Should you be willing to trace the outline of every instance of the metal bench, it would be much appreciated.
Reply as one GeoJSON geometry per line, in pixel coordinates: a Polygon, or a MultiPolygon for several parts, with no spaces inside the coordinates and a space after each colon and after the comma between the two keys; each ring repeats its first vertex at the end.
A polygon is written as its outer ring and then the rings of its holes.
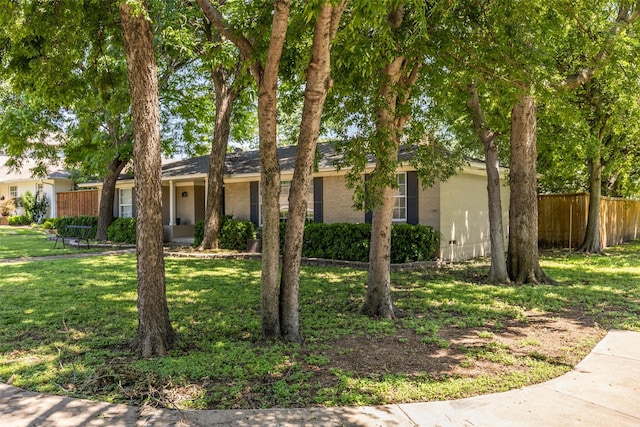
{"type": "Polygon", "coordinates": [[[67,243],[68,245],[72,239],[78,241],[78,249],[82,241],[86,242],[88,248],[90,247],[89,240],[89,235],[92,228],[91,226],[79,225],[66,225],[64,234],[57,234],[54,245],[54,250],[60,240],[62,243],[62,247],[65,248],[67,243]]]}

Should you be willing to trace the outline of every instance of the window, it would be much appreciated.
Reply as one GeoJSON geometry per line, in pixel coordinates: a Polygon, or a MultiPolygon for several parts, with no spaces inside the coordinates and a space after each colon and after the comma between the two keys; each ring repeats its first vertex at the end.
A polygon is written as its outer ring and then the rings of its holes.
{"type": "MultiPolygon", "coordinates": [[[[291,187],[291,181],[281,181],[281,187],[279,203],[280,209],[280,220],[284,222],[287,219],[289,198],[291,187]]],[[[310,222],[314,220],[314,200],[313,183],[311,183],[307,197],[306,222],[310,222]]]]}
{"type": "Polygon", "coordinates": [[[119,218],[129,218],[133,217],[133,189],[119,189],[119,218]]]}
{"type": "Polygon", "coordinates": [[[16,199],[18,198],[18,187],[16,186],[10,186],[9,189],[10,197],[16,199]]]}
{"type": "Polygon", "coordinates": [[[279,202],[280,214],[280,221],[286,221],[288,213],[288,203],[289,195],[291,187],[291,181],[281,181],[281,185],[279,202]]]}
{"type": "MultiPolygon", "coordinates": [[[[288,213],[289,196],[291,188],[291,181],[281,181],[281,185],[279,202],[280,212],[280,220],[284,222],[286,221],[288,213]]],[[[313,183],[310,184],[307,198],[306,221],[310,222],[314,220],[314,200],[313,183]]],[[[261,191],[260,194],[259,212],[260,218],[260,225],[262,225],[262,206],[261,191]]]]}
{"type": "Polygon", "coordinates": [[[43,183],[36,183],[36,195],[42,196],[43,194],[43,183]]]}
{"type": "Polygon", "coordinates": [[[395,201],[393,211],[393,222],[407,222],[407,192],[406,177],[406,173],[396,174],[398,188],[396,189],[395,196],[395,201]]]}

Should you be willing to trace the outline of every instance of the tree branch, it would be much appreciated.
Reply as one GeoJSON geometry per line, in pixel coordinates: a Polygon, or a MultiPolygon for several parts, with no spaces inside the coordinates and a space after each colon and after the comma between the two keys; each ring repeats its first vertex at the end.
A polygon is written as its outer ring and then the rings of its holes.
{"type": "Polygon", "coordinates": [[[252,61],[253,57],[253,44],[245,37],[237,33],[234,27],[228,22],[224,18],[218,9],[208,0],[197,0],[198,3],[203,12],[212,25],[225,37],[237,46],[243,57],[248,61],[252,61]]]}
{"type": "Polygon", "coordinates": [[[590,81],[602,66],[606,58],[610,55],[618,40],[619,35],[640,16],[640,12],[631,5],[623,1],[620,5],[616,19],[609,30],[609,34],[599,52],[591,59],[592,66],[583,68],[571,76],[568,76],[562,84],[562,88],[570,91],[575,89],[590,81]]]}

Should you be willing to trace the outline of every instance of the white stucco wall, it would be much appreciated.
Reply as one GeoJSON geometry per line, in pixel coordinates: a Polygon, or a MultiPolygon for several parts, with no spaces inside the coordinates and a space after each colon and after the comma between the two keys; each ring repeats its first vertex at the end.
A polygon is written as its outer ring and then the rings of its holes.
{"type": "MultiPolygon", "coordinates": [[[[476,171],[464,171],[459,174],[440,184],[441,210],[440,229],[442,236],[440,251],[440,258],[446,261],[457,260],[462,260],[489,255],[491,248],[490,243],[488,209],[488,200],[485,175],[476,171]]],[[[508,233],[508,187],[503,186],[501,193],[503,212],[503,222],[506,244],[508,233]]]]}

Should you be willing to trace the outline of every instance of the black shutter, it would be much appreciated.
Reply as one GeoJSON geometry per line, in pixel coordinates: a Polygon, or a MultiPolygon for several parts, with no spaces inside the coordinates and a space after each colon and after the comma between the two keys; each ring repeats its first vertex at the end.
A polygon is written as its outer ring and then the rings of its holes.
{"type": "MultiPolygon", "coordinates": [[[[366,204],[365,206],[365,223],[371,224],[372,222],[372,216],[373,212],[367,208],[366,204]]],[[[365,195],[368,191],[368,184],[367,184],[370,178],[370,174],[365,174],[365,195]]]]}
{"type": "Polygon", "coordinates": [[[136,193],[135,188],[132,188],[132,218],[136,218],[137,217],[136,198],[136,193]]]}
{"type": "Polygon", "coordinates": [[[313,195],[314,199],[313,204],[314,212],[314,222],[323,223],[323,177],[315,177],[313,180],[313,195]]]}
{"type": "Polygon", "coordinates": [[[259,218],[259,181],[250,182],[250,221],[257,225],[260,223],[259,218]]]}
{"type": "Polygon", "coordinates": [[[116,188],[114,194],[113,216],[114,218],[118,218],[119,216],[119,190],[120,189],[116,188]]]}
{"type": "Polygon", "coordinates": [[[419,223],[418,206],[418,179],[416,171],[408,171],[406,174],[406,184],[407,198],[406,200],[407,204],[406,208],[407,210],[407,223],[414,225],[419,223]]]}

